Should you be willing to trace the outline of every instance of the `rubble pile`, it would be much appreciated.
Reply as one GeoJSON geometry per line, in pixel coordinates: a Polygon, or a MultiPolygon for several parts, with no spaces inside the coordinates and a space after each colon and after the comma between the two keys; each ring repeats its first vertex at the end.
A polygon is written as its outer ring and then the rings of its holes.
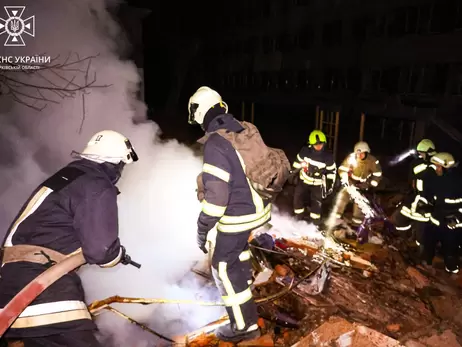
{"type": "MultiPolygon", "coordinates": [[[[276,238],[271,249],[259,247],[257,242],[251,242],[253,255],[260,268],[254,284],[254,293],[262,319],[259,323],[263,335],[258,341],[242,342],[237,346],[291,346],[295,347],[320,346],[406,346],[420,347],[440,346],[451,347],[462,346],[458,341],[462,335],[462,304],[458,279],[445,274],[443,270],[429,271],[418,266],[410,266],[408,259],[404,259],[398,247],[377,244],[333,243],[325,242],[321,245],[314,241],[301,237],[292,239],[276,238]]],[[[212,334],[217,324],[224,324],[222,320],[177,341],[188,346],[233,346],[216,340],[212,334]]]]}

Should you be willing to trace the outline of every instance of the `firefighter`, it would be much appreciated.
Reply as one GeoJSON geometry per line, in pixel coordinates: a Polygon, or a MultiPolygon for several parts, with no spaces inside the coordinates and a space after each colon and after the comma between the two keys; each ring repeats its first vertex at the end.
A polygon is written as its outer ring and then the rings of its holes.
{"type": "MultiPolygon", "coordinates": [[[[354,152],[347,156],[338,169],[340,178],[343,185],[353,185],[361,192],[365,192],[372,188],[376,188],[379,184],[382,178],[382,171],[380,163],[374,156],[370,154],[370,149],[368,143],[360,141],[354,147],[354,152]]],[[[338,219],[342,218],[345,209],[350,201],[350,197],[345,187],[343,187],[338,194],[335,205],[332,212],[333,216],[338,219]]],[[[364,215],[358,205],[354,203],[352,222],[353,226],[358,226],[363,222],[364,215]]]]}
{"type": "MultiPolygon", "coordinates": [[[[114,131],[106,130],[95,134],[81,153],[72,152],[76,159],[48,179],[34,191],[10,227],[3,243],[2,265],[0,275],[0,307],[4,307],[18,292],[50,266],[72,252],[81,249],[87,263],[96,264],[103,268],[113,267],[119,263],[126,263],[125,249],[120,243],[118,235],[118,219],[117,196],[119,192],[115,185],[121,176],[124,166],[138,160],[136,152],[126,137],[114,131]]],[[[97,347],[101,346],[94,335],[96,327],[84,301],[84,291],[79,277],[76,272],[70,272],[59,279],[35,299],[20,315],[5,335],[11,345],[15,343],[27,347],[38,346],[97,347]]]]}
{"type": "Polygon", "coordinates": [[[299,170],[299,179],[294,192],[294,212],[298,219],[304,219],[305,207],[305,199],[308,194],[311,201],[309,207],[310,211],[309,218],[314,225],[319,225],[321,221],[322,202],[325,197],[322,190],[328,191],[332,189],[334,185],[336,177],[336,166],[331,153],[325,151],[326,137],[322,131],[316,129],[310,133],[307,146],[303,146],[293,164],[294,169],[299,170]]]}
{"type": "Polygon", "coordinates": [[[239,155],[228,140],[213,132],[219,129],[225,129],[230,132],[239,132],[243,130],[242,126],[228,111],[228,107],[217,92],[208,87],[201,87],[189,98],[189,124],[199,124],[208,136],[204,144],[202,178],[204,198],[202,202],[202,210],[198,219],[197,242],[200,249],[207,254],[206,241],[208,232],[217,224],[217,233],[212,260],[212,273],[223,300],[231,323],[220,327],[215,332],[216,336],[223,341],[234,342],[252,339],[261,336],[257,323],[258,317],[256,305],[253,298],[250,286],[252,276],[248,240],[252,231],[266,224],[271,219],[271,203],[261,198],[250,185],[240,160],[239,155]]]}
{"type": "Polygon", "coordinates": [[[418,213],[428,215],[431,222],[426,224],[423,235],[422,242],[422,250],[423,264],[431,266],[435,253],[437,243],[441,240],[445,268],[448,273],[459,273],[458,251],[459,243],[458,244],[459,235],[462,231],[462,186],[460,183],[460,178],[454,170],[456,163],[454,158],[451,154],[443,152],[435,154],[431,159],[433,174],[428,174],[424,176],[422,189],[421,193],[413,204],[413,207],[418,213]]]}
{"type": "Polygon", "coordinates": [[[402,206],[393,217],[396,230],[401,231],[405,231],[410,230],[413,225],[416,233],[415,237],[417,245],[420,245],[423,231],[423,226],[422,222],[428,221],[426,217],[419,215],[413,215],[410,210],[411,204],[415,199],[415,197],[423,190],[423,178],[429,167],[431,157],[436,153],[434,143],[428,139],[424,139],[419,142],[416,148],[417,156],[411,163],[410,168],[410,179],[413,190],[404,200],[402,206]]]}

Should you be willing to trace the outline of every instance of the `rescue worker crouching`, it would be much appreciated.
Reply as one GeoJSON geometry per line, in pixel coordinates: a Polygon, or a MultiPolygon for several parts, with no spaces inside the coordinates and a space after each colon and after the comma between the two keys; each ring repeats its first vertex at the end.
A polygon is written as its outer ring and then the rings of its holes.
{"type": "Polygon", "coordinates": [[[421,194],[423,187],[423,179],[431,163],[430,162],[432,156],[436,153],[434,143],[428,139],[423,139],[416,147],[417,157],[410,163],[410,177],[411,185],[413,190],[412,193],[405,197],[401,207],[393,216],[393,220],[396,230],[401,231],[406,231],[412,228],[415,229],[415,237],[417,245],[420,245],[424,226],[424,224],[429,218],[418,214],[416,215],[411,213],[411,205],[417,195],[421,194]]]}
{"type": "Polygon", "coordinates": [[[459,267],[458,254],[460,233],[462,232],[462,186],[460,182],[460,178],[454,169],[456,162],[454,158],[451,154],[443,152],[435,154],[431,159],[433,173],[425,176],[423,181],[422,194],[412,207],[422,214],[419,208],[425,210],[427,216],[429,216],[430,222],[426,224],[424,231],[422,242],[422,255],[424,265],[431,265],[434,257],[437,244],[441,240],[444,261],[446,271],[450,273],[459,273],[459,267]]]}
{"type": "Polygon", "coordinates": [[[310,201],[309,210],[310,208],[309,220],[316,225],[320,225],[322,214],[323,189],[327,190],[332,189],[335,183],[336,175],[336,166],[332,154],[324,150],[327,140],[325,134],[319,130],[315,130],[309,134],[308,146],[303,146],[293,164],[294,169],[299,170],[299,179],[295,188],[293,205],[294,209],[294,214],[300,219],[304,219],[305,207],[305,199],[308,194],[310,201]],[[323,184],[329,186],[323,188],[323,184]]]}
{"type": "MultiPolygon", "coordinates": [[[[368,143],[360,141],[354,146],[354,152],[347,156],[338,169],[339,174],[342,184],[355,186],[360,191],[365,191],[378,186],[382,178],[382,171],[380,163],[374,156],[370,154],[370,149],[368,143]]],[[[344,186],[338,194],[334,208],[330,220],[340,219],[350,201],[350,197],[347,190],[344,186]]],[[[353,226],[359,226],[364,219],[364,215],[358,205],[354,203],[352,222],[353,226]]]]}
{"type": "Polygon", "coordinates": [[[258,318],[257,309],[250,287],[252,277],[248,241],[251,231],[266,224],[271,219],[271,203],[262,199],[250,185],[237,152],[228,140],[213,132],[219,129],[225,129],[230,132],[240,132],[244,128],[228,111],[228,107],[217,92],[207,87],[200,87],[190,99],[188,107],[190,124],[199,124],[206,133],[203,154],[202,180],[204,197],[202,201],[202,211],[199,215],[197,237],[198,247],[207,254],[206,241],[208,232],[217,224],[217,234],[212,261],[212,273],[223,300],[231,323],[220,327],[215,332],[216,336],[223,341],[235,342],[260,337],[260,332],[257,323],[258,318]]]}
{"type": "MultiPolygon", "coordinates": [[[[72,162],[52,176],[36,189],[12,224],[3,243],[2,266],[0,272],[0,307],[4,307],[16,294],[51,265],[61,260],[64,256],[80,249],[87,263],[96,264],[103,268],[112,267],[125,260],[125,250],[118,237],[118,217],[117,196],[119,192],[115,185],[121,176],[124,166],[138,160],[138,156],[127,138],[116,132],[107,130],[95,134],[81,153],[72,152],[80,158],[72,162]]],[[[97,347],[101,346],[94,335],[95,325],[84,301],[84,291],[79,276],[74,272],[70,272],[53,283],[24,310],[6,333],[5,337],[11,345],[15,343],[26,347],[35,346],[97,347]]]]}

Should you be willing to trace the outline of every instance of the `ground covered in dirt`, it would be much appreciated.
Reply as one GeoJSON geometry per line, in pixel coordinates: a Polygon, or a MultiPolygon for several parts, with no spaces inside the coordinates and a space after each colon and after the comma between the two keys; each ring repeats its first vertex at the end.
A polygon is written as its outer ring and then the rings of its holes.
{"type": "MultiPolygon", "coordinates": [[[[432,269],[424,268],[419,265],[418,248],[403,235],[386,235],[383,244],[360,244],[347,240],[330,248],[307,239],[276,239],[275,248],[268,250],[254,247],[253,251],[266,275],[263,282],[256,281],[254,291],[261,317],[259,324],[264,336],[256,341],[242,342],[237,346],[292,346],[296,347],[315,346],[393,346],[426,347],[440,346],[451,347],[462,346],[462,304],[461,295],[462,277],[445,273],[443,263],[438,258],[432,269]]],[[[218,341],[212,335],[199,332],[190,334],[188,346],[232,346],[218,341]]],[[[390,202],[394,197],[381,197],[390,202]]]]}

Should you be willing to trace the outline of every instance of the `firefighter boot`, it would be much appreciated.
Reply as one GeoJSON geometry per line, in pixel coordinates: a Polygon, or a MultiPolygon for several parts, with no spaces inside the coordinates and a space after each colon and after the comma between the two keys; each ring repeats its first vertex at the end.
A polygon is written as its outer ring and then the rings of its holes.
{"type": "Polygon", "coordinates": [[[261,334],[258,325],[256,324],[242,330],[237,330],[236,325],[231,323],[220,327],[216,329],[215,334],[217,338],[223,341],[237,343],[246,340],[252,340],[257,338],[261,336],[261,334]]]}

